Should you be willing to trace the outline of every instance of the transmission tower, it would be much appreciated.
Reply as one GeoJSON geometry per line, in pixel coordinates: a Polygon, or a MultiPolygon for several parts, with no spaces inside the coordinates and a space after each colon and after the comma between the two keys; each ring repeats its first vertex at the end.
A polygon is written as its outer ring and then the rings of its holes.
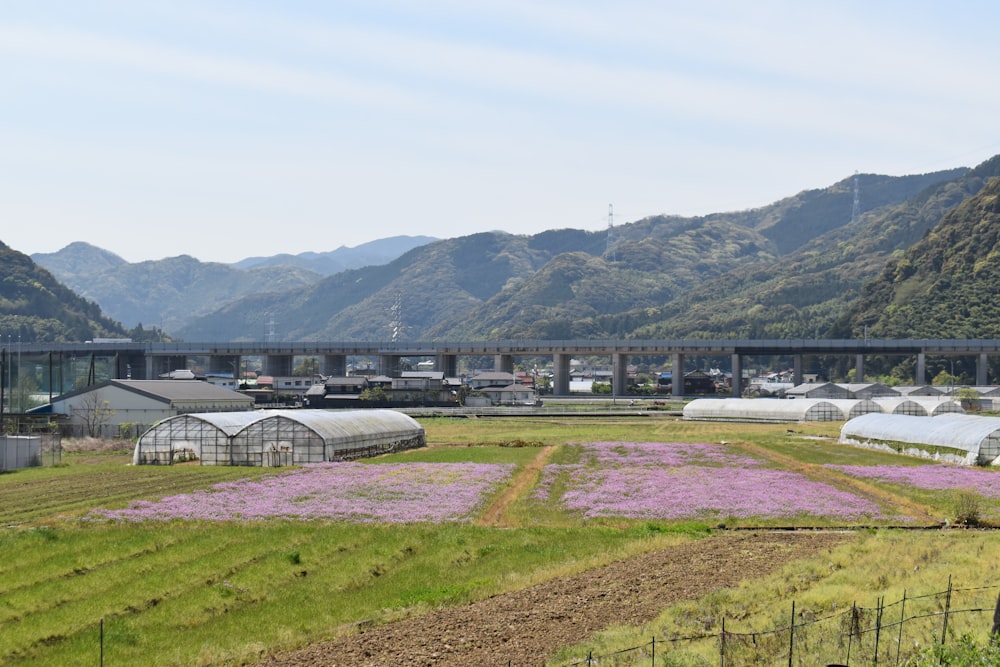
{"type": "Polygon", "coordinates": [[[613,210],[613,204],[609,204],[607,237],[606,246],[606,257],[608,261],[615,262],[616,260],[614,249],[615,244],[614,227],[613,221],[614,217],[613,210]]]}
{"type": "Polygon", "coordinates": [[[391,318],[390,322],[391,334],[391,342],[398,342],[403,332],[402,313],[402,301],[401,292],[397,292],[394,299],[393,304],[390,308],[390,312],[391,318]]]}
{"type": "Polygon", "coordinates": [[[273,316],[265,312],[265,316],[268,318],[265,323],[264,342],[275,342],[277,337],[275,329],[275,322],[273,316]]]}
{"type": "Polygon", "coordinates": [[[860,213],[860,191],[859,176],[856,170],[854,177],[854,183],[853,202],[851,220],[852,223],[856,221],[860,213]]]}

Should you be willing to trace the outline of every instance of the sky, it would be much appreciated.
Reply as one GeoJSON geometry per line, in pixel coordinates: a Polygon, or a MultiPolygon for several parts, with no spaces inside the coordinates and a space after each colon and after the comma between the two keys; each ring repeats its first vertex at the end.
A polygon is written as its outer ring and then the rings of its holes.
{"type": "Polygon", "coordinates": [[[524,235],[563,227],[598,231],[656,214],[696,215],[753,208],[862,173],[907,175],[978,164],[1000,152],[1000,40],[1000,4],[990,0],[755,0],[644,1],[394,0],[162,0],[0,0],[0,241],[23,253],[54,252],[75,241],[85,241],[134,262],[188,254],[204,261],[235,262],[247,257],[329,251],[396,235],[455,237],[494,229],[524,235]]]}

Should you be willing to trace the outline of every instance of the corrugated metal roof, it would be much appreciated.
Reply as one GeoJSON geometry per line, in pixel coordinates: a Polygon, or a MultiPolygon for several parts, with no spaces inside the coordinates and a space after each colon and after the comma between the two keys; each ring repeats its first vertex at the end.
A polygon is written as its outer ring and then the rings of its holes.
{"type": "Polygon", "coordinates": [[[182,400],[207,401],[243,401],[251,404],[253,399],[238,392],[203,381],[193,380],[119,380],[111,380],[110,384],[124,388],[128,390],[170,402],[182,400]]]}

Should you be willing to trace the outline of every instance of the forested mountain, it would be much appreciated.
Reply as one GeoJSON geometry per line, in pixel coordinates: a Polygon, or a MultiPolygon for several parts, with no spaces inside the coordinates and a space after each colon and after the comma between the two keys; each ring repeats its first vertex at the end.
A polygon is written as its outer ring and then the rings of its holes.
{"type": "Polygon", "coordinates": [[[877,274],[890,254],[920,237],[945,211],[982,186],[982,176],[970,177],[968,168],[902,178],[859,174],[823,190],[807,191],[760,209],[692,218],[657,216],[613,228],[612,233],[554,230],[531,236],[490,233],[444,240],[417,248],[386,265],[344,272],[294,294],[255,295],[198,320],[178,332],[184,339],[252,339],[270,322],[277,337],[284,340],[389,340],[394,324],[402,323],[402,340],[463,340],[513,338],[703,337],[825,335],[839,322],[865,280],[877,274]],[[861,203],[852,219],[857,185],[861,203]]]}
{"type": "MultiPolygon", "coordinates": [[[[752,338],[819,337],[849,338],[862,333],[850,327],[850,319],[845,317],[866,282],[875,278],[890,257],[906,249],[937,224],[947,212],[980,190],[988,179],[1000,174],[1000,158],[995,158],[952,179],[930,184],[901,203],[870,209],[841,227],[831,229],[774,262],[764,262],[730,271],[716,279],[698,285],[680,298],[645,316],[633,329],[635,337],[651,338],[670,337],[693,338],[735,337],[752,338]]],[[[867,191],[872,176],[857,176],[862,194],[867,191]]]]}
{"type": "Polygon", "coordinates": [[[386,264],[411,249],[435,241],[435,237],[423,236],[395,236],[369,242],[353,247],[342,246],[333,251],[323,252],[305,252],[294,255],[284,254],[246,258],[234,264],[236,268],[246,269],[262,267],[289,266],[307,270],[323,276],[333,275],[342,271],[370,266],[386,264]]]}
{"type": "Polygon", "coordinates": [[[67,282],[119,320],[156,324],[183,340],[347,340],[380,341],[603,338],[855,337],[865,330],[877,337],[997,336],[992,287],[1000,277],[995,240],[998,156],[976,167],[902,177],[858,173],[824,189],[810,190],[757,209],[697,217],[655,216],[597,232],[560,228],[525,237],[494,231],[419,244],[388,263],[344,270],[326,277],[286,265],[244,269],[182,257],[132,264],[85,244],[75,244],[43,259],[60,270],[67,282]]]}
{"type": "Polygon", "coordinates": [[[862,295],[851,310],[850,321],[856,331],[866,326],[870,336],[882,338],[1000,338],[1000,222],[1000,179],[993,179],[975,196],[963,202],[914,245],[888,262],[877,278],[866,285],[862,295]]]}
{"type": "Polygon", "coordinates": [[[177,330],[193,317],[214,311],[247,295],[271,291],[281,292],[306,288],[321,279],[319,274],[293,267],[262,267],[245,270],[221,263],[206,263],[189,256],[183,256],[136,263],[129,263],[106,251],[78,241],[55,253],[35,255],[37,262],[48,268],[62,281],[83,297],[96,301],[108,315],[130,326],[151,325],[169,332],[177,330]]]}
{"type": "Polygon", "coordinates": [[[99,306],[80,297],[55,279],[50,272],[38,266],[26,255],[10,248],[0,241],[0,331],[14,341],[29,342],[58,342],[90,340],[96,337],[123,337],[127,334],[120,324],[104,316],[99,306]]]}

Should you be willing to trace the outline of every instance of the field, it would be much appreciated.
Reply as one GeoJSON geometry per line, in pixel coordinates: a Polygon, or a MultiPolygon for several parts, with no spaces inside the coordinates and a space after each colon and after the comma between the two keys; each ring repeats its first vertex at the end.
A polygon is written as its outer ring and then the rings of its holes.
{"type": "MultiPolygon", "coordinates": [[[[130,665],[481,664],[571,664],[592,651],[609,654],[648,640],[715,632],[724,616],[737,633],[779,625],[793,599],[815,616],[902,595],[945,590],[951,576],[959,586],[997,594],[1000,541],[989,531],[952,528],[963,521],[986,525],[1000,520],[1000,472],[960,469],[836,444],[837,424],[783,425],[689,423],[665,416],[543,419],[423,419],[430,447],[365,462],[276,470],[179,465],[131,467],[128,452],[65,453],[62,466],[0,474],[0,665],[126,664],[130,665]],[[823,528],[804,532],[772,531],[792,527],[823,528]]],[[[988,618],[957,617],[948,631],[954,641],[967,631],[982,637],[992,615],[991,600],[988,618]]],[[[718,660],[718,648],[684,647],[692,662],[718,660]]],[[[911,653],[933,639],[933,629],[912,628],[911,653]]]]}

